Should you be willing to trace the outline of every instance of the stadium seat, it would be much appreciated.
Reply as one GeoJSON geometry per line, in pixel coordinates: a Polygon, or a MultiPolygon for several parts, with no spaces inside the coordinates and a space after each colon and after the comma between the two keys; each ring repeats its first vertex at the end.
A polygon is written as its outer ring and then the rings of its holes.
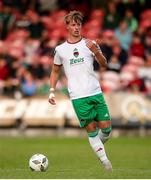
{"type": "Polygon", "coordinates": [[[122,71],[123,72],[129,72],[135,74],[137,73],[138,67],[137,65],[133,64],[127,64],[123,66],[122,71]]]}
{"type": "Polygon", "coordinates": [[[106,38],[114,37],[114,31],[112,30],[106,30],[104,31],[103,32],[103,36],[106,38]]]}
{"type": "Polygon", "coordinates": [[[103,19],[104,15],[104,11],[101,9],[93,9],[91,13],[91,16],[89,16],[93,19],[103,19]]]}
{"type": "Polygon", "coordinates": [[[104,72],[101,76],[102,79],[101,84],[106,93],[109,92],[115,91],[120,89],[120,78],[119,74],[113,71],[108,71],[104,72]]]}
{"type": "Polygon", "coordinates": [[[40,63],[44,65],[48,65],[52,64],[53,60],[54,59],[50,56],[43,56],[41,57],[40,58],[40,63]]]}
{"type": "Polygon", "coordinates": [[[134,74],[132,72],[124,71],[122,72],[121,72],[120,76],[121,80],[126,81],[130,81],[134,79],[134,74]]]}
{"type": "Polygon", "coordinates": [[[146,9],[148,10],[145,10],[141,13],[140,18],[141,20],[150,19],[151,19],[151,9],[146,9]]]}
{"type": "Polygon", "coordinates": [[[146,29],[150,27],[151,25],[151,20],[148,19],[140,21],[140,26],[144,29],[146,29]]]}
{"type": "Polygon", "coordinates": [[[144,65],[144,61],[143,58],[138,57],[134,56],[130,56],[128,60],[128,63],[134,65],[135,65],[139,67],[144,65]]]}

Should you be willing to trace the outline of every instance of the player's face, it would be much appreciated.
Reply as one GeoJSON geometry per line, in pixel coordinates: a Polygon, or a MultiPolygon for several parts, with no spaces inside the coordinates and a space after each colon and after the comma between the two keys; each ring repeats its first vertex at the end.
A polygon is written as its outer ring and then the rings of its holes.
{"type": "Polygon", "coordinates": [[[81,36],[81,26],[82,26],[81,22],[77,22],[73,21],[69,23],[67,27],[69,34],[74,37],[78,37],[81,36]]]}

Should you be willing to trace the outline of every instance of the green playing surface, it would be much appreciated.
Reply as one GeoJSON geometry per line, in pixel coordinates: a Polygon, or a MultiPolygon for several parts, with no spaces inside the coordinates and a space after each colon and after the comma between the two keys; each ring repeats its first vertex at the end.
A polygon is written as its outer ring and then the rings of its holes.
{"type": "Polygon", "coordinates": [[[32,138],[4,138],[0,137],[0,178],[9,178],[14,179],[21,178],[25,179],[27,178],[54,179],[58,179],[89,178],[93,179],[98,178],[98,179],[105,178],[122,178],[120,179],[129,178],[151,178],[151,138],[147,137],[146,138],[122,137],[116,139],[112,138],[109,142],[106,143],[105,147],[108,154],[109,158],[112,162],[113,167],[114,171],[111,173],[106,173],[97,159],[93,151],[92,151],[86,138],[46,138],[42,137],[32,138]],[[48,157],[49,161],[49,169],[45,172],[33,172],[29,169],[28,165],[28,161],[31,156],[36,153],[40,153],[44,154],[48,157]]]}

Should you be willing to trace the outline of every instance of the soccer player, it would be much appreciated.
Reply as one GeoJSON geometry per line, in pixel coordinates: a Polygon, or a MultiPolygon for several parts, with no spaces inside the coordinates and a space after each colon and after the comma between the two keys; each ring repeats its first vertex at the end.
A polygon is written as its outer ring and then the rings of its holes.
{"type": "Polygon", "coordinates": [[[49,104],[56,105],[55,96],[55,89],[58,78],[60,68],[63,66],[68,82],[68,88],[70,97],[75,111],[80,122],[80,126],[86,129],[88,136],[89,142],[92,148],[98,157],[100,161],[106,170],[112,171],[112,167],[111,163],[108,158],[105,151],[104,144],[109,138],[111,130],[111,120],[110,115],[101,90],[99,82],[97,79],[93,70],[93,61],[96,59],[102,67],[106,67],[107,63],[106,59],[103,55],[99,47],[96,42],[91,40],[85,39],[81,36],[81,31],[83,16],[81,12],[77,11],[72,11],[65,16],[65,21],[68,33],[67,41],[59,45],[55,49],[54,62],[51,73],[50,78],[50,87],[49,104]]]}

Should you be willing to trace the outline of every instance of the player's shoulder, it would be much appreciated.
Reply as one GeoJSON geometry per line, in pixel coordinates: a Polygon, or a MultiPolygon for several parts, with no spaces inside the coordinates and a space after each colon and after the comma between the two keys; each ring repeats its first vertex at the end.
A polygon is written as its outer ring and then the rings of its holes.
{"type": "Polygon", "coordinates": [[[66,48],[66,43],[67,45],[66,41],[62,42],[61,44],[57,45],[55,49],[58,50],[64,49],[65,46],[66,48]]]}
{"type": "Polygon", "coordinates": [[[89,38],[84,38],[83,36],[82,41],[82,42],[86,43],[88,39],[89,38]]]}
{"type": "Polygon", "coordinates": [[[97,41],[92,39],[87,38],[83,38],[85,42],[91,41],[95,44],[97,44],[97,41]]]}
{"type": "Polygon", "coordinates": [[[83,39],[81,40],[85,41],[90,40],[90,39],[83,37],[83,39]]]}

